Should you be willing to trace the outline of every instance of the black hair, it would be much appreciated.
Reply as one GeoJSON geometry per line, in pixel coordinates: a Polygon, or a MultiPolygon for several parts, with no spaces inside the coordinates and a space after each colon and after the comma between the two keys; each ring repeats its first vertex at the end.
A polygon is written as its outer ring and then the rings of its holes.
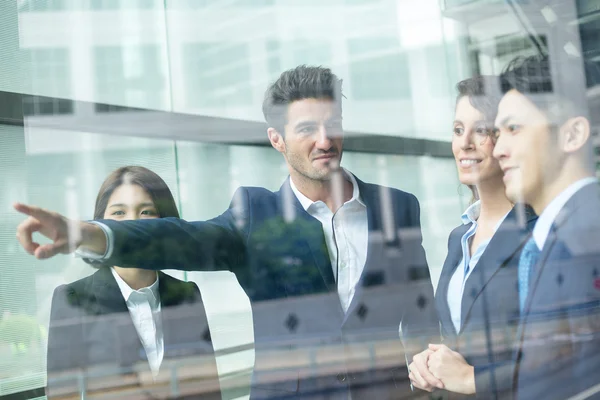
{"type": "Polygon", "coordinates": [[[337,104],[341,114],[342,81],[328,68],[320,66],[313,66],[301,65],[292,69],[283,72],[275,82],[270,85],[265,94],[262,107],[263,114],[268,125],[276,129],[282,136],[284,132],[284,127],[287,122],[287,106],[294,101],[306,99],[310,98],[331,100],[337,104]]]}
{"type": "Polygon", "coordinates": [[[596,64],[576,58],[566,59],[562,62],[552,62],[551,58],[545,54],[526,57],[518,57],[512,60],[505,68],[501,75],[501,91],[506,93],[513,89],[525,96],[544,113],[550,122],[555,125],[560,125],[570,118],[578,116],[588,117],[588,104],[585,86],[590,87],[600,84],[600,70],[596,64]],[[553,81],[553,73],[557,78],[553,81]],[[587,85],[583,84],[587,81],[587,85]]]}
{"type": "Polygon", "coordinates": [[[142,187],[152,199],[155,207],[160,218],[171,217],[179,218],[179,213],[173,196],[167,185],[161,177],[149,169],[139,166],[124,166],[112,172],[105,180],[101,186],[96,199],[94,214],[94,219],[103,219],[110,197],[117,188],[124,184],[133,184],[142,187]]]}

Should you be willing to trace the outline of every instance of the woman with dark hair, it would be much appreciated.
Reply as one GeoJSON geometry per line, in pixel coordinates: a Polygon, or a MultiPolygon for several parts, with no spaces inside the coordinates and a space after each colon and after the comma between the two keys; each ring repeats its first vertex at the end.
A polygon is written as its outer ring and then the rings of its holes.
{"type": "MultiPolygon", "coordinates": [[[[101,266],[92,276],[56,288],[53,296],[48,339],[48,396],[53,397],[81,390],[81,376],[85,376],[88,388],[113,389],[140,384],[135,378],[148,371],[155,381],[162,375],[169,377],[178,357],[194,357],[194,361],[186,360],[186,365],[193,365],[202,384],[193,390],[203,398],[221,398],[214,351],[210,338],[206,314],[199,290],[195,283],[181,281],[161,272],[115,266],[101,266]],[[91,384],[96,379],[98,384],[91,384]]],[[[97,196],[93,219],[135,220],[151,218],[180,217],[175,201],[166,183],[154,172],[140,166],[126,166],[113,171],[103,183],[97,196]]]]}
{"type": "Polygon", "coordinates": [[[474,199],[462,216],[462,224],[453,230],[448,241],[448,254],[443,266],[436,293],[436,307],[439,314],[443,344],[430,344],[428,348],[414,357],[409,376],[414,385],[428,391],[438,388],[465,395],[471,395],[486,399],[507,397],[512,386],[511,357],[519,316],[517,267],[521,249],[537,218],[530,208],[519,204],[513,205],[506,196],[502,170],[492,155],[495,143],[494,122],[501,95],[498,77],[478,76],[459,82],[453,127],[452,147],[460,182],[472,190],[474,199]]]}

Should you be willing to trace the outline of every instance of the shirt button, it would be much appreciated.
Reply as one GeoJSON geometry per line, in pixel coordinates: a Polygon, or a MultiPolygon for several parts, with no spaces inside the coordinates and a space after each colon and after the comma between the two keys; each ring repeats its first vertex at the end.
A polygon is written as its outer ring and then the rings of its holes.
{"type": "Polygon", "coordinates": [[[347,378],[346,374],[342,373],[338,373],[336,377],[339,382],[345,382],[347,378]]]}

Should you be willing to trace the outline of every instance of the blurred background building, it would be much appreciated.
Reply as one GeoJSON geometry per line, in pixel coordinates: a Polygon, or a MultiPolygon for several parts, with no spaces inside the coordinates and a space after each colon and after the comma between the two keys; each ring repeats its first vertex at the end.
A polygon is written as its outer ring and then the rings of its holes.
{"type": "MultiPolygon", "coordinates": [[[[24,352],[13,351],[19,335],[0,321],[0,355],[0,376],[0,397],[17,393],[35,394],[45,381],[44,336],[53,288],[94,272],[80,260],[65,256],[41,263],[24,254],[14,239],[14,230],[21,217],[11,210],[12,201],[29,202],[76,218],[91,219],[97,189],[109,171],[126,164],[144,165],[163,177],[175,195],[184,220],[208,219],[224,211],[238,185],[263,186],[276,191],[287,175],[282,157],[268,146],[260,105],[265,89],[284,70],[302,64],[329,66],[344,81],[344,120],[347,142],[343,165],[363,180],[391,186],[416,194],[420,201],[425,247],[435,286],[446,252],[448,235],[471,198],[467,188],[460,188],[450,148],[455,97],[454,84],[475,73],[499,73],[514,56],[546,51],[554,58],[579,56],[600,64],[600,1],[458,0],[13,0],[0,3],[0,270],[0,319],[22,314],[42,332],[32,336],[24,352]]],[[[216,347],[224,351],[217,361],[222,382],[248,379],[252,361],[252,322],[248,300],[231,273],[169,273],[198,282],[208,307],[210,331],[216,347]]],[[[591,108],[598,108],[600,89],[578,81],[568,81],[587,90],[591,108]]],[[[229,399],[245,395],[244,387],[225,393],[229,399]]],[[[570,71],[555,71],[559,88],[561,77],[578,76],[570,71]]],[[[591,112],[597,128],[599,113],[591,112]]]]}

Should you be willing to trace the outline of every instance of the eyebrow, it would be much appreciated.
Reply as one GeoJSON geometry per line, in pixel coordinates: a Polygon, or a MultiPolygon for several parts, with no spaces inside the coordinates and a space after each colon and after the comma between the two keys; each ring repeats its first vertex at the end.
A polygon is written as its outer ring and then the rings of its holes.
{"type": "Polygon", "coordinates": [[[497,124],[496,125],[502,126],[506,126],[509,121],[514,118],[512,116],[508,116],[504,118],[497,124]]]}
{"type": "MultiPolygon", "coordinates": [[[[475,124],[489,124],[487,123],[489,122],[484,119],[480,119],[472,122],[475,124]]],[[[454,120],[453,124],[460,124],[465,125],[463,124],[465,123],[460,120],[454,120]]]]}
{"type": "Polygon", "coordinates": [[[316,121],[302,121],[296,125],[294,129],[297,130],[305,127],[318,125],[316,121]]]}
{"type": "MultiPolygon", "coordinates": [[[[139,207],[154,207],[154,204],[152,203],[148,203],[142,203],[137,206],[139,207]]],[[[127,207],[127,205],[121,203],[117,203],[109,206],[109,208],[114,207],[127,207]]]]}
{"type": "MultiPolygon", "coordinates": [[[[307,126],[312,126],[317,125],[320,123],[319,122],[311,120],[306,120],[308,121],[302,121],[298,123],[295,127],[295,129],[300,128],[307,126]]],[[[343,118],[340,116],[336,116],[326,120],[325,123],[338,122],[342,122],[343,118]]]]}

